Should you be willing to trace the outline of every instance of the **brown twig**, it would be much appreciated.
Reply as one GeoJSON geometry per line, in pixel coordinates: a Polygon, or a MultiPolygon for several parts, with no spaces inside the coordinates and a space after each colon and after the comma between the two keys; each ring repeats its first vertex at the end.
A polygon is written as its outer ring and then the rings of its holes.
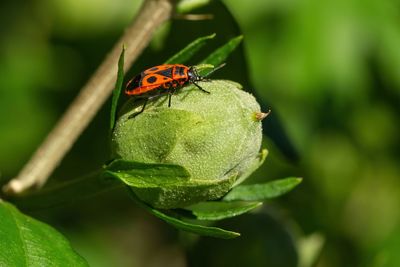
{"type": "Polygon", "coordinates": [[[173,7],[172,0],[145,0],[136,17],[110,52],[102,63],[83,88],[60,120],[18,175],[2,188],[8,194],[18,194],[32,187],[39,187],[43,185],[64,156],[69,150],[76,140],[92,119],[111,93],[116,79],[118,58],[122,48],[122,44],[126,46],[125,57],[125,70],[129,69],[133,62],[147,45],[151,39],[154,32],[161,24],[170,18],[173,7]]]}

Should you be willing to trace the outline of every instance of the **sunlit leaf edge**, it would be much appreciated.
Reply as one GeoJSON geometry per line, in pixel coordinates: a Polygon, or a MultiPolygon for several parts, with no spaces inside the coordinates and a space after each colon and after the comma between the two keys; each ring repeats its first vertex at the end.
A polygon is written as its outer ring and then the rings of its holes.
{"type": "Polygon", "coordinates": [[[179,63],[182,64],[186,62],[200,50],[209,40],[213,39],[216,35],[214,32],[213,34],[201,37],[198,38],[193,41],[174,55],[164,62],[166,64],[175,64],[179,63]]]}
{"type": "Polygon", "coordinates": [[[240,200],[245,201],[260,201],[280,196],[294,189],[297,185],[301,183],[302,178],[294,177],[288,177],[290,178],[281,179],[261,184],[240,185],[235,187],[223,197],[222,201],[236,201],[240,200]]]}
{"type": "Polygon", "coordinates": [[[210,220],[212,221],[225,219],[235,217],[241,215],[250,211],[262,205],[262,202],[245,202],[241,201],[233,202],[235,201],[230,202],[216,201],[210,201],[206,202],[201,202],[190,206],[185,208],[191,212],[198,220],[210,220]]]}
{"type": "Polygon", "coordinates": [[[110,130],[112,131],[114,127],[116,119],[116,117],[118,102],[121,93],[124,77],[124,62],[125,46],[123,46],[122,49],[118,62],[118,66],[117,77],[115,88],[113,91],[112,98],[111,110],[110,115],[110,130]]]}
{"type": "MultiPolygon", "coordinates": [[[[210,64],[216,67],[220,65],[225,62],[225,61],[228,57],[237,47],[241,42],[243,39],[243,35],[239,35],[239,36],[233,38],[228,41],[228,42],[216,49],[200,62],[197,64],[210,64]]],[[[199,73],[204,76],[208,74],[212,70],[204,70],[199,73]]]]}

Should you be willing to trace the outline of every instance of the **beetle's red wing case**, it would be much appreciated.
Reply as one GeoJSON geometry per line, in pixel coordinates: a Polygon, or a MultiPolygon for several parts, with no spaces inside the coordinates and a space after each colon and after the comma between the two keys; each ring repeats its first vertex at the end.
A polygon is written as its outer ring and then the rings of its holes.
{"type": "MultiPolygon", "coordinates": [[[[136,76],[128,82],[126,88],[125,93],[128,95],[139,95],[147,92],[154,89],[161,87],[166,83],[173,81],[172,74],[173,68],[164,68],[163,70],[159,70],[155,72],[151,72],[147,70],[136,76]]],[[[165,65],[160,65],[163,66],[165,65]]]]}
{"type": "MultiPolygon", "coordinates": [[[[143,112],[149,99],[165,94],[168,94],[168,107],[171,107],[171,97],[175,92],[178,89],[190,83],[194,84],[197,88],[206,93],[210,93],[199,86],[196,82],[206,80],[201,76],[199,75],[194,67],[190,67],[180,64],[165,64],[152,67],[142,72],[130,80],[126,85],[125,94],[145,99],[141,110],[129,117],[135,117],[143,112]]],[[[221,65],[213,70],[219,69],[222,65],[221,65]]]]}
{"type": "Polygon", "coordinates": [[[155,85],[151,86],[146,86],[138,87],[132,90],[125,90],[125,93],[128,95],[132,95],[132,96],[136,95],[140,95],[145,94],[145,93],[155,89],[160,88],[160,85],[155,85]]]}
{"type": "Polygon", "coordinates": [[[152,74],[146,75],[142,78],[140,87],[155,86],[153,85],[161,86],[165,84],[166,83],[173,81],[174,80],[170,77],[159,74],[154,73],[152,74]]]}
{"type": "Polygon", "coordinates": [[[170,64],[163,64],[165,65],[160,65],[152,67],[152,68],[147,69],[141,73],[145,74],[144,75],[150,74],[159,73],[166,70],[171,69],[176,65],[170,64]]]}

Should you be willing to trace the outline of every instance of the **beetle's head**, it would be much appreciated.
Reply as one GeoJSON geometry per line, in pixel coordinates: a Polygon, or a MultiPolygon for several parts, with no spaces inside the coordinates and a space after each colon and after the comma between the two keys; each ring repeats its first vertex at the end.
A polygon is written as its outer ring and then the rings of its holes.
{"type": "Polygon", "coordinates": [[[194,67],[196,66],[191,66],[188,71],[189,80],[194,81],[199,81],[203,80],[203,77],[199,75],[199,74],[196,68],[194,67]]]}
{"type": "Polygon", "coordinates": [[[218,66],[214,68],[209,72],[206,75],[202,76],[198,73],[198,68],[197,70],[196,66],[193,66],[189,68],[188,73],[189,79],[192,81],[202,81],[207,80],[208,75],[209,76],[217,70],[218,70],[226,65],[227,64],[223,63],[218,66]]]}

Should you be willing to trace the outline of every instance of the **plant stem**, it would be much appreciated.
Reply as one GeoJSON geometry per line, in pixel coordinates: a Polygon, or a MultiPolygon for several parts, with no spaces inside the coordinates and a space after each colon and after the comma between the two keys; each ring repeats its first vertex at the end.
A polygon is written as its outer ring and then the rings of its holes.
{"type": "Polygon", "coordinates": [[[3,191],[9,194],[19,194],[32,187],[39,187],[43,185],[64,156],[69,150],[100,108],[104,103],[111,93],[117,76],[117,64],[119,55],[124,44],[126,46],[124,70],[128,70],[134,61],[147,45],[149,43],[154,32],[161,24],[170,18],[173,8],[172,0],[144,0],[141,8],[136,17],[128,27],[121,38],[114,46],[102,63],[86,84],[50,133],[16,177],[3,187],[3,191]]]}

